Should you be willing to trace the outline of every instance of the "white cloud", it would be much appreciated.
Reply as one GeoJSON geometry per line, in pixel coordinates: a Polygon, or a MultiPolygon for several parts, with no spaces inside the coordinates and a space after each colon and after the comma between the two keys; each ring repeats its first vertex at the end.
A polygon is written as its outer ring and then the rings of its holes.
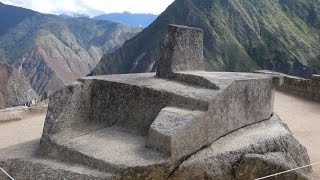
{"type": "Polygon", "coordinates": [[[165,10],[167,6],[168,6],[175,0],[1,0],[2,3],[18,6],[27,8],[44,13],[60,14],[64,13],[68,14],[73,13],[84,13],[92,16],[103,13],[121,12],[128,11],[132,13],[146,13],[159,14],[165,10]]]}

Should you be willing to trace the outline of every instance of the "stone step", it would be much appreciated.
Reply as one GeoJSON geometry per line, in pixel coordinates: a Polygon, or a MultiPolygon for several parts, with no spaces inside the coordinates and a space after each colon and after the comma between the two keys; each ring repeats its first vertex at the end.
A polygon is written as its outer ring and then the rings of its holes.
{"type": "Polygon", "coordinates": [[[187,78],[184,76],[188,76],[188,73],[180,73],[176,75],[179,75],[178,80],[174,80],[166,79],[155,78],[155,73],[144,73],[142,74],[128,74],[114,75],[102,76],[86,77],[79,80],[82,81],[91,80],[103,82],[108,83],[113,83],[118,84],[124,87],[126,86],[137,87],[144,89],[153,89],[153,90],[167,93],[188,98],[194,101],[208,102],[208,97],[214,97],[219,94],[220,87],[221,83],[223,84],[228,82],[220,82],[218,84],[208,79],[206,79],[200,76],[195,77],[191,80],[197,81],[201,81],[199,80],[205,81],[206,85],[196,86],[187,81],[187,78]]]}
{"type": "MultiPolygon", "coordinates": [[[[109,127],[71,139],[63,141],[56,141],[57,149],[60,153],[56,154],[62,158],[66,158],[76,163],[79,163],[94,168],[108,172],[117,173],[127,170],[131,168],[144,167],[160,165],[168,160],[164,155],[156,151],[146,147],[146,137],[144,136],[137,135],[124,132],[119,129],[113,127],[109,127]]],[[[61,137],[56,136],[55,139],[61,139],[61,137]]]]}
{"type": "MultiPolygon", "coordinates": [[[[25,143],[19,145],[13,146],[0,150],[0,166],[16,180],[35,179],[46,179],[50,180],[63,179],[86,179],[105,180],[114,179],[116,176],[116,174],[100,171],[95,169],[89,168],[80,164],[72,163],[66,163],[62,161],[39,157],[36,153],[39,147],[39,142],[40,141],[36,140],[25,143]],[[23,151],[20,150],[23,149],[23,151]],[[32,167],[32,169],[29,168],[32,167]]],[[[0,171],[0,179],[7,179],[6,175],[0,171]]]]}
{"type": "Polygon", "coordinates": [[[147,145],[169,156],[173,159],[178,160],[195,152],[202,147],[206,140],[202,130],[204,124],[201,122],[205,115],[206,111],[196,111],[174,107],[167,107],[162,109],[158,116],[150,127],[147,145]]]}

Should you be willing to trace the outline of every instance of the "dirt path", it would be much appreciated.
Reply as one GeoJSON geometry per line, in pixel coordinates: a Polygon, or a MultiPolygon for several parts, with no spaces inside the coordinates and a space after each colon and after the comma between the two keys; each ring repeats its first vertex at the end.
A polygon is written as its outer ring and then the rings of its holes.
{"type": "MultiPolygon", "coordinates": [[[[307,149],[310,157],[311,163],[320,162],[320,103],[312,101],[299,97],[282,92],[277,91],[275,95],[275,111],[281,118],[289,127],[296,137],[307,149]]],[[[320,180],[320,164],[314,166],[313,169],[317,175],[320,180]]]]}
{"type": "Polygon", "coordinates": [[[40,138],[42,133],[45,117],[45,113],[40,114],[36,113],[38,114],[30,115],[26,116],[26,117],[19,121],[15,121],[3,123],[0,124],[0,149],[3,148],[28,141],[40,138]]]}

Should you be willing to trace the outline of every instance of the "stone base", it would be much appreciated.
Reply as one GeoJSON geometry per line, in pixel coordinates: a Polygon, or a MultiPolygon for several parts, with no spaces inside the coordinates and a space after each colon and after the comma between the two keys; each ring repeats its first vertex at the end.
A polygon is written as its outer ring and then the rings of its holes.
{"type": "MultiPolygon", "coordinates": [[[[43,153],[56,156],[54,152],[69,152],[65,156],[72,154],[88,159],[91,155],[80,151],[82,145],[79,145],[79,149],[73,147],[73,139],[85,135],[92,134],[92,140],[96,137],[94,133],[107,128],[142,137],[146,140],[145,146],[158,151],[173,161],[179,161],[205,146],[209,145],[219,138],[238,129],[270,118],[273,112],[273,85],[271,76],[246,73],[220,73],[195,71],[196,72],[179,72],[175,73],[178,78],[173,80],[157,78],[154,73],[100,76],[84,78],[64,89],[53,94],[50,99],[47,117],[41,142],[43,153]],[[62,149],[71,149],[72,153],[68,151],[62,149]]],[[[84,145],[96,150],[95,143],[84,145]]],[[[103,157],[98,157],[91,161],[103,160],[103,157]]],[[[105,140],[103,146],[109,146],[109,142],[105,140]]],[[[108,166],[108,159],[104,163],[108,166]]]]}
{"type": "MultiPolygon", "coordinates": [[[[0,150],[0,166],[4,169],[17,180],[30,179],[46,179],[50,180],[63,179],[139,179],[204,179],[252,179],[271,174],[279,171],[306,165],[310,163],[306,149],[295,139],[290,131],[275,114],[271,119],[242,128],[221,138],[209,146],[198,151],[191,156],[180,162],[175,164],[170,164],[168,161],[161,164],[157,164],[145,166],[134,165],[131,163],[125,165],[122,170],[116,173],[95,169],[91,167],[77,163],[72,163],[67,159],[54,159],[37,155],[39,148],[39,141],[34,141],[0,150]],[[248,167],[254,165],[256,171],[247,173],[248,167]]],[[[276,177],[275,179],[298,179],[308,179],[311,169],[307,168],[299,171],[276,177]]],[[[112,146],[120,152],[126,148],[116,146],[112,146]]],[[[5,175],[0,172],[0,179],[6,179],[5,175]]],[[[137,159],[142,158],[137,154],[133,156],[137,159]]],[[[123,162],[130,154],[124,155],[123,162]]],[[[132,149],[137,153],[140,151],[132,149]]],[[[106,152],[106,155],[113,155],[106,152]]],[[[121,158],[114,154],[116,158],[121,158]]]]}
{"type": "MultiPolygon", "coordinates": [[[[276,115],[273,116],[273,81],[271,76],[246,73],[235,73],[195,71],[193,72],[174,72],[174,78],[164,79],[155,77],[155,73],[101,76],[84,78],[61,90],[51,95],[44,130],[40,144],[28,144],[0,151],[2,165],[15,177],[28,177],[32,180],[42,176],[46,179],[58,179],[64,175],[71,178],[94,179],[196,179],[217,178],[228,179],[234,177],[242,177],[243,168],[247,163],[238,164],[246,161],[241,158],[246,155],[277,153],[281,162],[274,165],[275,168],[282,164],[293,164],[282,169],[309,164],[307,152],[294,138],[291,133],[276,115]]],[[[260,161],[249,161],[248,166],[255,163],[262,164],[266,158],[266,164],[274,163],[265,156],[256,158],[260,161]]],[[[299,177],[305,177],[303,173],[299,177]]]]}

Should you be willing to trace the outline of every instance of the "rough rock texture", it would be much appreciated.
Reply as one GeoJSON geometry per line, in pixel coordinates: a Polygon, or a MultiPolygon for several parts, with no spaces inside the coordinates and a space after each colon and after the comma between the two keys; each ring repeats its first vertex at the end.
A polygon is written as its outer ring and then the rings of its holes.
{"type": "MultiPolygon", "coordinates": [[[[306,149],[295,139],[290,131],[285,124],[283,124],[275,114],[271,119],[266,121],[243,128],[219,139],[208,147],[193,155],[181,164],[171,177],[173,179],[237,179],[253,179],[277,173],[290,168],[294,168],[309,164],[309,160],[306,149]],[[269,154],[275,152],[279,157],[275,158],[269,154]],[[259,155],[251,155],[253,154],[261,154],[259,155]],[[251,159],[255,157],[255,160],[251,159]]],[[[302,178],[309,173],[310,169],[306,168],[301,171],[276,177],[281,180],[285,177],[290,177],[293,179],[298,176],[302,178]]]]}
{"type": "MultiPolygon", "coordinates": [[[[265,177],[269,175],[290,170],[295,168],[299,165],[293,161],[295,160],[290,156],[286,158],[285,153],[279,152],[274,153],[258,154],[247,154],[243,156],[240,163],[237,168],[235,172],[236,179],[253,179],[256,177],[265,177]]],[[[305,179],[309,178],[303,174],[307,171],[305,170],[296,170],[276,176],[267,179],[278,179],[280,178],[284,180],[294,180],[305,179]]]]}
{"type": "Polygon", "coordinates": [[[192,28],[188,27],[173,25],[168,25],[167,31],[164,42],[161,48],[161,55],[160,60],[157,71],[157,76],[166,78],[176,71],[204,70],[205,68],[203,57],[203,33],[201,29],[192,28]]]}
{"type": "MultiPolygon", "coordinates": [[[[218,89],[209,89],[202,87],[194,87],[187,84],[170,80],[155,78],[155,73],[143,74],[115,75],[84,78],[79,82],[62,90],[57,92],[51,96],[49,106],[43,137],[44,142],[59,133],[65,131],[79,127],[78,132],[82,129],[87,133],[86,124],[100,124],[99,128],[114,126],[124,131],[145,136],[149,134],[150,138],[157,142],[159,138],[162,139],[161,132],[164,127],[168,132],[169,138],[166,144],[168,148],[173,150],[174,146],[170,145],[173,138],[181,143],[185,143],[184,151],[174,150],[179,153],[177,159],[189,154],[206,145],[211,143],[218,138],[242,127],[265,120],[270,118],[273,111],[272,79],[268,76],[250,74],[232,73],[186,72],[182,74],[194,74],[208,80],[220,88],[218,89]],[[176,117],[181,119],[178,125],[172,126],[161,120],[161,126],[157,125],[158,120],[165,111],[164,107],[170,107],[180,109],[185,109],[186,113],[191,113],[196,115],[195,120],[189,120],[183,117],[183,113],[176,113],[176,117]],[[188,131],[190,138],[183,140],[183,134],[188,131]],[[243,97],[238,95],[243,93],[243,97]]],[[[152,143],[148,144],[153,147],[152,143]]]]}
{"type": "MultiPolygon", "coordinates": [[[[35,141],[12,147],[0,150],[0,166],[13,176],[16,180],[45,178],[44,179],[134,179],[185,179],[254,179],[262,176],[255,171],[248,175],[246,170],[255,170],[249,165],[260,165],[255,167],[266,175],[271,175],[276,169],[280,171],[284,169],[293,168],[309,164],[309,160],[306,149],[295,139],[289,129],[281,121],[276,115],[272,119],[246,127],[231,133],[226,136],[222,137],[208,147],[200,150],[190,157],[186,158],[184,162],[179,163],[175,166],[168,167],[164,166],[141,167],[133,168],[117,175],[116,174],[88,167],[88,166],[75,163],[71,163],[69,158],[65,159],[54,159],[43,157],[36,154],[39,148],[39,141],[35,141]],[[277,159],[273,159],[276,155],[277,159]]],[[[300,171],[278,176],[274,179],[283,179],[287,177],[292,179],[296,179],[295,177],[302,179],[308,178],[308,174],[311,170],[307,168],[300,171]]],[[[114,137],[114,144],[110,144],[113,150],[103,152],[122,159],[114,153],[120,150],[124,150],[124,146],[119,147],[119,142],[118,138],[114,137]]],[[[94,153],[98,153],[107,147],[102,144],[94,153]]],[[[88,141],[88,145],[93,144],[92,137],[88,141]]],[[[4,174],[0,173],[0,179],[5,179],[4,174]]],[[[125,153],[120,155],[127,158],[125,153]]]]}
{"type": "MultiPolygon", "coordinates": [[[[293,166],[302,166],[310,163],[306,150],[292,135],[287,128],[273,112],[273,96],[274,86],[272,77],[268,75],[243,73],[233,73],[194,71],[177,71],[170,69],[178,79],[169,78],[159,78],[153,73],[100,76],[83,78],[51,95],[44,130],[39,144],[30,143],[22,146],[5,149],[0,152],[0,163],[13,175],[20,178],[26,176],[39,177],[39,173],[48,178],[60,178],[59,174],[65,174],[69,177],[86,179],[103,177],[109,179],[230,179],[241,178],[244,167],[251,163],[241,163],[246,154],[266,154],[272,152],[276,152],[285,157],[274,163],[268,156],[262,158],[264,162],[270,164],[272,170],[289,163],[293,166]],[[18,149],[29,148],[29,153],[19,154],[18,149]],[[9,154],[2,158],[1,154],[9,154]],[[21,163],[28,166],[22,168],[21,163]],[[65,170],[58,170],[63,166],[65,170]],[[84,170],[79,173],[79,168],[84,170]],[[51,172],[56,172],[54,176],[51,172]]],[[[293,175],[304,177],[310,173],[310,169],[306,169],[293,175]]],[[[183,34],[193,29],[175,26],[183,34]]],[[[255,172],[249,172],[248,177],[259,177],[255,172]]],[[[274,171],[265,171],[269,173],[274,171]]]]}
{"type": "Polygon", "coordinates": [[[23,105],[33,100],[34,99],[39,99],[39,97],[29,84],[28,80],[24,77],[23,73],[19,71],[15,68],[5,63],[0,62],[0,109],[5,108],[16,106],[23,105]]]}

